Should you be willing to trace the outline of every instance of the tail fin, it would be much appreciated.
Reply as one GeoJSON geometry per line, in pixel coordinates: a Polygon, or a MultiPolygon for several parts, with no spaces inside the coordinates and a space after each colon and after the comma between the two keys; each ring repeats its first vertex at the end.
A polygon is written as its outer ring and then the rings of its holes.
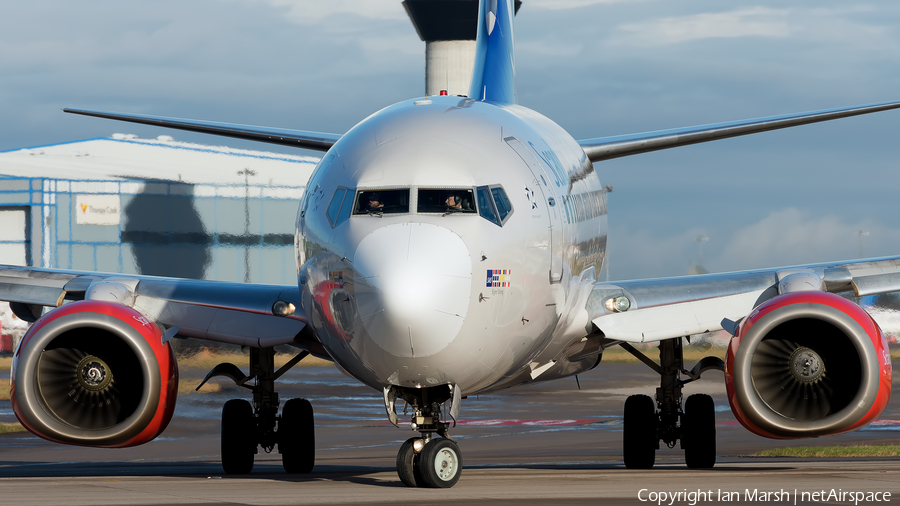
{"type": "Polygon", "coordinates": [[[513,24],[514,10],[512,6],[513,0],[480,0],[477,31],[475,63],[469,97],[474,99],[507,103],[516,103],[513,24]]]}

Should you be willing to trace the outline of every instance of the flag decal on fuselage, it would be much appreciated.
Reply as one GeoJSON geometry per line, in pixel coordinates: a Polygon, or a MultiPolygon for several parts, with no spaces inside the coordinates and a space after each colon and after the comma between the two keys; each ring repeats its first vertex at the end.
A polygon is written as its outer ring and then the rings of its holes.
{"type": "Polygon", "coordinates": [[[344,280],[342,271],[329,271],[329,289],[335,289],[344,288],[344,280]]]}
{"type": "Polygon", "coordinates": [[[487,287],[509,287],[511,282],[511,269],[487,269],[487,287]]]}

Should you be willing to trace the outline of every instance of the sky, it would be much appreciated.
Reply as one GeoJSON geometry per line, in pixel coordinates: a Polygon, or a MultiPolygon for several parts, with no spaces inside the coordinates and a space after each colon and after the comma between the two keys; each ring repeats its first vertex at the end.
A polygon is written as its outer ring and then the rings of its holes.
{"type": "MultiPolygon", "coordinates": [[[[341,133],[377,109],[424,93],[424,48],[398,0],[220,0],[90,1],[36,0],[4,3],[0,26],[0,151],[123,133],[149,138],[166,133],[179,140],[308,154],[295,150],[63,114],[61,107],[77,107],[341,133]]],[[[894,100],[900,100],[900,2],[656,0],[524,0],[515,25],[518,102],[549,117],[580,139],[894,100]]],[[[895,202],[900,185],[900,110],[606,161],[594,165],[602,183],[616,186],[609,202],[611,280],[684,275],[693,263],[713,272],[900,254],[900,213],[895,202]]]]}

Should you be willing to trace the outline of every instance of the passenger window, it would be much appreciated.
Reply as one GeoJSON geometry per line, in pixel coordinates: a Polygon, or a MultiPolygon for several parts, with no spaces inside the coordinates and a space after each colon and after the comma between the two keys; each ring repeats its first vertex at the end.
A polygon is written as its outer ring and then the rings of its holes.
{"type": "Polygon", "coordinates": [[[512,207],[505,192],[502,187],[492,187],[491,190],[498,214],[498,217],[501,223],[505,221],[507,217],[512,211],[512,207]]]}
{"type": "Polygon", "coordinates": [[[418,189],[417,212],[422,213],[475,213],[475,206],[472,189],[418,189]]]}
{"type": "Polygon", "coordinates": [[[409,212],[409,189],[396,190],[362,190],[357,193],[358,197],[356,207],[353,214],[358,215],[373,214],[377,215],[407,213],[409,212]]]}
{"type": "Polygon", "coordinates": [[[337,223],[337,217],[346,193],[346,188],[339,188],[335,193],[327,209],[326,214],[330,223],[335,227],[337,223]]]}

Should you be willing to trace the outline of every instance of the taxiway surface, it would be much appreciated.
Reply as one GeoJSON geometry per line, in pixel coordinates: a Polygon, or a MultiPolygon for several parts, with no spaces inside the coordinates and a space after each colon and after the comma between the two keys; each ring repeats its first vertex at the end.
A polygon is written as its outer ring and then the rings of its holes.
{"type": "MultiPolygon", "coordinates": [[[[307,397],[316,409],[317,464],[313,474],[297,477],[282,472],[278,452],[258,454],[253,474],[238,477],[224,476],[218,462],[219,413],[226,399],[246,396],[246,390],[224,383],[220,392],[181,395],[173,422],[160,439],[140,447],[120,450],[90,449],[53,444],[24,433],[0,436],[0,505],[47,504],[86,505],[125,504],[361,504],[444,503],[465,500],[498,504],[580,504],[605,499],[604,503],[649,504],[650,492],[711,491],[714,497],[696,503],[722,502],[722,492],[737,492],[740,504],[762,502],[744,493],[756,491],[819,492],[892,492],[891,502],[900,501],[900,459],[803,459],[745,457],[762,449],[793,445],[872,444],[897,443],[900,429],[900,396],[895,395],[880,421],[852,434],[804,441],[773,441],[754,436],[737,424],[728,407],[720,372],[687,386],[684,393],[709,393],[717,402],[719,460],[714,470],[696,471],[685,468],[680,448],[659,450],[656,467],[650,471],[625,470],[621,460],[621,412],[626,396],[636,393],[652,394],[657,385],[651,372],[640,364],[604,363],[580,378],[581,390],[573,379],[529,386],[463,400],[460,426],[450,432],[462,448],[465,469],[458,485],[450,490],[406,489],[395,475],[394,462],[398,445],[412,434],[387,423],[381,397],[330,367],[296,367],[280,383],[280,398],[307,397]]],[[[0,421],[14,421],[8,401],[0,401],[0,421]]],[[[183,382],[196,382],[206,371],[182,370],[183,382]]],[[[796,504],[841,503],[848,501],[803,500],[802,494],[796,504]]],[[[674,504],[689,504],[687,497],[674,504]]]]}

